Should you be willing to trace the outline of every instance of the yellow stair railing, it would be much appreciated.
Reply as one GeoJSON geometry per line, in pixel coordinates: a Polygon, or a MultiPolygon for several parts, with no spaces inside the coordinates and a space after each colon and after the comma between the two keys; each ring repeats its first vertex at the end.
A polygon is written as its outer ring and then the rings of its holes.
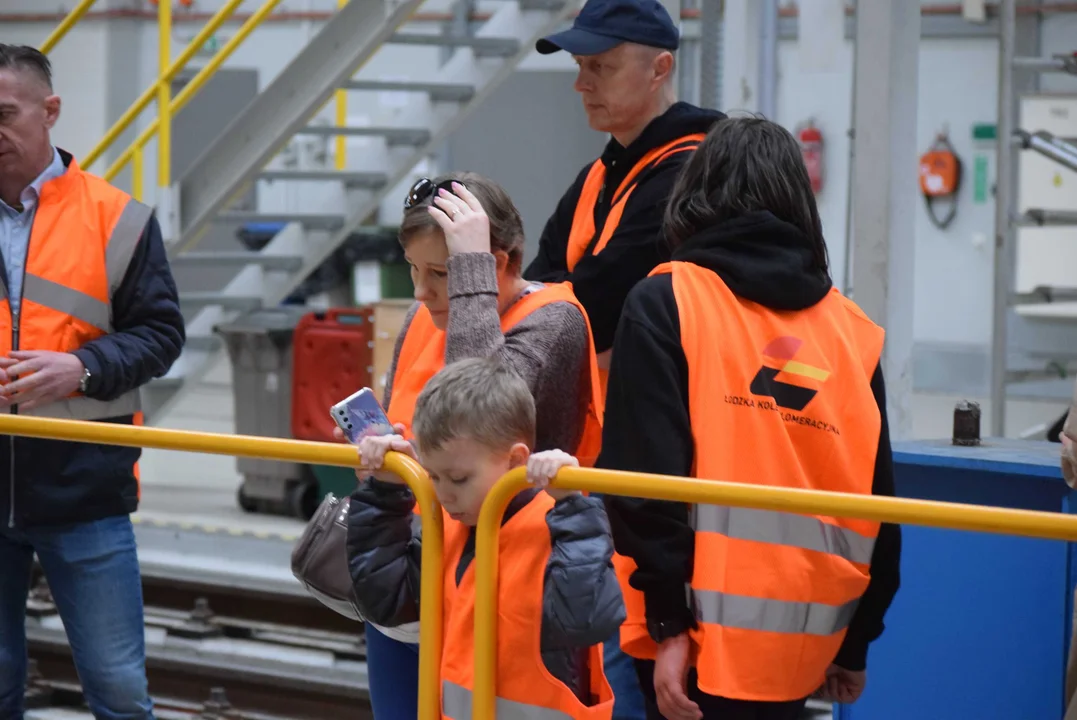
{"type": "Polygon", "coordinates": [[[81,0],[78,5],[69,12],[38,49],[44,54],[48,54],[86,14],[97,0],[81,0]]]}
{"type": "MultiPolygon", "coordinates": [[[[213,35],[236,11],[244,0],[227,0],[213,15],[175,60],[171,61],[172,3],[167,1],[158,2],[158,20],[159,70],[157,80],[141,94],[105,134],[93,149],[79,162],[87,170],[108,151],[150,103],[156,100],[158,115],[105,170],[103,177],[111,182],[129,163],[132,169],[131,195],[141,202],[144,197],[144,147],[152,139],[157,136],[157,203],[171,205],[171,142],[173,117],[184,108],[252,32],[266,20],[282,0],[267,0],[243,22],[236,32],[173,99],[171,95],[171,83],[213,35]]],[[[97,0],[80,0],[39,48],[45,53],[50,52],[88,12],[97,0]]],[[[342,89],[335,92],[335,123],[338,128],[345,126],[347,121],[347,91],[342,89]]],[[[335,139],[335,166],[339,171],[346,167],[346,138],[339,134],[335,139]]],[[[337,0],[338,9],[347,4],[348,0],[337,0]]]]}
{"type": "Polygon", "coordinates": [[[166,195],[171,185],[171,122],[174,115],[184,108],[252,32],[268,18],[281,0],[267,0],[241,24],[235,33],[192,78],[175,97],[171,97],[171,82],[212,36],[233,14],[243,0],[228,0],[210,19],[174,62],[170,62],[171,13],[166,2],[159,3],[160,67],[157,81],[140,96],[81,162],[87,169],[106,152],[155,97],[158,104],[158,115],[116,159],[105,171],[104,178],[111,181],[128,163],[132,163],[132,196],[139,200],[143,197],[143,152],[145,145],[156,135],[158,139],[157,183],[159,191],[166,195]]]}
{"type": "MultiPolygon", "coordinates": [[[[352,467],[359,463],[356,448],[350,445],[260,437],[173,430],[153,427],[55,419],[3,414],[0,418],[0,434],[125,446],[248,457],[298,463],[352,467]]],[[[415,461],[402,453],[390,452],[385,457],[385,468],[403,479],[414,493],[423,525],[420,613],[421,617],[419,661],[419,720],[440,720],[440,670],[442,631],[442,511],[427,472],[415,461]]]]}
{"type": "MultiPolygon", "coordinates": [[[[144,195],[144,147],[152,139],[157,136],[157,173],[158,203],[169,202],[171,182],[171,134],[173,117],[184,108],[252,32],[270,16],[282,0],[267,0],[241,24],[235,33],[192,78],[173,99],[171,91],[172,81],[241,5],[244,0],[228,0],[216,11],[175,60],[171,60],[172,2],[163,0],[157,3],[158,23],[158,78],[132,104],[105,134],[93,149],[79,162],[87,170],[108,151],[152,101],[156,101],[158,114],[154,119],[105,171],[104,178],[111,181],[128,163],[132,165],[131,195],[142,202],[144,195]]],[[[50,52],[88,12],[97,0],[81,0],[49,36],[40,48],[43,53],[50,52]]],[[[342,113],[344,107],[342,98],[339,103],[342,113]]]]}
{"type": "MultiPolygon", "coordinates": [[[[1077,541],[1077,517],[1060,513],[1019,510],[953,503],[752,485],[727,482],[591,469],[565,468],[559,472],[551,484],[557,488],[698,504],[710,504],[832,516],[1060,540],[1077,541]]],[[[474,618],[474,678],[472,720],[494,720],[496,700],[499,532],[503,515],[510,500],[528,486],[524,468],[517,468],[500,479],[489,492],[481,508],[476,533],[476,579],[474,618]]]]}

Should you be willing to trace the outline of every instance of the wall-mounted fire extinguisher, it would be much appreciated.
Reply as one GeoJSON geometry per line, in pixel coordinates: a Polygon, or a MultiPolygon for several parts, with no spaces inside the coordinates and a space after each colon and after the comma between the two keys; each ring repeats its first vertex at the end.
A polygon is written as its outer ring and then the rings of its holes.
{"type": "Polygon", "coordinates": [[[824,142],[821,130],[814,125],[813,119],[809,119],[806,123],[802,124],[797,128],[796,136],[801,148],[802,155],[809,177],[813,192],[817,195],[821,192],[824,184],[824,142]]]}

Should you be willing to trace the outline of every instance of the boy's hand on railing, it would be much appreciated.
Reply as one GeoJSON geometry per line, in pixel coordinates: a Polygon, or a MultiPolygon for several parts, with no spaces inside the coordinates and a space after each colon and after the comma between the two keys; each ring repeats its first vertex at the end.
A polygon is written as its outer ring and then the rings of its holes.
{"type": "Polygon", "coordinates": [[[391,451],[400,452],[418,461],[414,446],[401,435],[406,430],[402,424],[395,424],[394,429],[399,434],[380,436],[368,436],[361,439],[358,445],[360,460],[359,467],[356,471],[356,475],[361,479],[371,475],[380,482],[400,484],[404,484],[403,480],[393,473],[380,471],[384,464],[386,454],[391,451]]]}
{"type": "Polygon", "coordinates": [[[578,491],[557,489],[549,487],[550,482],[562,467],[579,467],[579,462],[574,456],[559,450],[551,450],[535,453],[529,457],[527,465],[527,479],[529,483],[545,490],[556,500],[578,493],[578,491]]]}

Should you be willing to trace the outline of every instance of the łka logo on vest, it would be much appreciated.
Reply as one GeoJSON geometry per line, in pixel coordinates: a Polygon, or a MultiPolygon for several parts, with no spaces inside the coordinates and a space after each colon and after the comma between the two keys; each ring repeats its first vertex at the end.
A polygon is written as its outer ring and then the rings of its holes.
{"type": "Polygon", "coordinates": [[[803,339],[791,336],[782,336],[768,343],[762,350],[763,363],[750,384],[749,391],[755,398],[728,394],[724,400],[730,404],[744,407],[779,412],[783,420],[840,435],[839,429],[833,424],[800,414],[816,395],[830,375],[830,371],[796,360],[796,355],[803,345],[803,339]]]}

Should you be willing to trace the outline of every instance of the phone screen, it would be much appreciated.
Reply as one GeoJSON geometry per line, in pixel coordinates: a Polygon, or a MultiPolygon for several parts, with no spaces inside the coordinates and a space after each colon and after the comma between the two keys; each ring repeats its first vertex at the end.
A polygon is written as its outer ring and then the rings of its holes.
{"type": "Polygon", "coordinates": [[[356,445],[363,437],[386,435],[395,433],[392,425],[374,394],[368,387],[362,390],[334,406],[331,412],[334,420],[344,433],[349,442],[356,445]]]}

